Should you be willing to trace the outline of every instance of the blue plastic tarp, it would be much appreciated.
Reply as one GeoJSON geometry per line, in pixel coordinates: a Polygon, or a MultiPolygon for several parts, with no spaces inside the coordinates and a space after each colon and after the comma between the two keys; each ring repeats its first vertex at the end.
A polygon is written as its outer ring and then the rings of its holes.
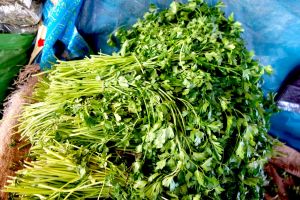
{"type": "Polygon", "coordinates": [[[82,37],[78,32],[75,23],[81,8],[83,0],[67,0],[59,1],[55,7],[50,0],[47,0],[44,6],[43,13],[43,22],[47,28],[47,32],[43,49],[39,62],[42,69],[50,68],[52,64],[56,62],[57,58],[59,58],[56,52],[58,49],[56,48],[58,40],[60,42],[59,51],[63,51],[67,55],[68,59],[75,59],[82,58],[89,53],[89,49],[88,45],[82,37]]]}
{"type": "MultiPolygon", "coordinates": [[[[109,47],[106,43],[110,34],[118,27],[128,27],[144,14],[152,3],[162,9],[167,7],[173,0],[72,0],[59,1],[59,5],[54,9],[49,2],[45,9],[44,16],[47,22],[49,31],[47,34],[46,41],[41,60],[41,67],[49,67],[50,64],[55,61],[55,42],[59,40],[63,41],[67,51],[71,56],[69,58],[82,57],[89,52],[87,42],[94,52],[110,53],[118,49],[109,47]]],[[[228,16],[233,11],[237,20],[243,24],[245,31],[243,35],[249,50],[254,50],[257,59],[264,65],[272,65],[275,73],[271,76],[265,75],[264,80],[263,89],[265,93],[277,91],[287,75],[300,61],[300,4],[298,0],[223,0],[226,6],[224,10],[228,16]]],[[[275,115],[271,120],[272,124],[270,134],[277,137],[291,146],[300,150],[300,113],[283,111],[275,115]]],[[[205,0],[210,4],[214,4],[218,0],[205,0]]]]}

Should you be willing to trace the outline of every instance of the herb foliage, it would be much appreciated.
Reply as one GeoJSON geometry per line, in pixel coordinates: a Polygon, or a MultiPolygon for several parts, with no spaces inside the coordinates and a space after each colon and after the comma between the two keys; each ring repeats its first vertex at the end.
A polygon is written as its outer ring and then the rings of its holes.
{"type": "MultiPolygon", "coordinates": [[[[260,88],[264,69],[257,61],[253,60],[253,53],[247,50],[240,35],[243,30],[240,23],[235,21],[232,14],[227,19],[221,10],[222,4],[211,7],[201,0],[192,0],[185,4],[174,2],[170,5],[170,9],[158,12],[154,7],[129,30],[119,30],[115,33],[123,45],[118,55],[97,55],[85,60],[65,62],[61,62],[49,71],[47,78],[38,86],[35,97],[38,103],[27,106],[24,112],[20,128],[24,137],[28,137],[33,145],[33,152],[37,151],[36,160],[25,169],[21,171],[7,190],[28,197],[43,195],[48,199],[67,198],[79,199],[85,197],[79,189],[85,185],[91,192],[90,198],[136,199],[261,199],[265,178],[263,167],[270,155],[273,141],[267,134],[270,116],[273,111],[272,97],[265,99],[260,88]],[[61,157],[54,158],[46,156],[50,143],[56,151],[64,151],[66,158],[74,157],[77,163],[98,155],[113,173],[107,173],[111,180],[120,180],[117,185],[107,184],[105,175],[98,186],[90,185],[90,174],[96,172],[88,165],[83,165],[86,172],[73,189],[66,189],[72,181],[64,185],[65,179],[59,180],[58,174],[49,174],[48,181],[58,186],[45,188],[35,182],[28,181],[34,175],[35,163],[43,162],[43,166],[51,168],[51,158],[58,162],[61,157]],[[83,147],[88,153],[77,158],[74,152],[83,147]],[[20,189],[25,184],[37,192],[25,192],[20,189]],[[38,194],[43,188],[49,191],[38,194]],[[92,193],[97,186],[99,193],[92,193]],[[103,191],[99,185],[106,186],[103,191]]],[[[107,170],[99,167],[99,173],[107,170]]],[[[68,175],[68,167],[64,169],[68,175]]]]}

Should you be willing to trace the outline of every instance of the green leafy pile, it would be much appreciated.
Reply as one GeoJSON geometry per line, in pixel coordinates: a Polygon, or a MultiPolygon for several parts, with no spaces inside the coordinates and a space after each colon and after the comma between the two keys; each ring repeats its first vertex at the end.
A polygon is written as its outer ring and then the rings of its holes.
{"type": "Polygon", "coordinates": [[[33,146],[32,153],[35,159],[11,181],[11,185],[7,187],[7,191],[18,193],[22,198],[73,199],[91,198],[140,199],[261,199],[265,180],[263,167],[270,155],[273,141],[267,134],[270,116],[273,110],[272,99],[264,99],[260,86],[264,69],[253,58],[253,53],[247,51],[240,35],[242,31],[240,23],[235,22],[232,15],[227,19],[221,10],[221,3],[211,8],[201,0],[192,0],[185,4],[173,2],[168,10],[159,12],[153,8],[128,31],[118,30],[116,36],[121,39],[122,47],[120,53],[112,56],[100,55],[79,61],[61,62],[49,71],[47,78],[37,87],[35,98],[38,102],[26,107],[21,121],[20,130],[23,136],[28,138],[33,146]],[[78,153],[78,149],[84,149],[83,153],[78,153]],[[65,158],[68,162],[62,163],[65,158]]]}

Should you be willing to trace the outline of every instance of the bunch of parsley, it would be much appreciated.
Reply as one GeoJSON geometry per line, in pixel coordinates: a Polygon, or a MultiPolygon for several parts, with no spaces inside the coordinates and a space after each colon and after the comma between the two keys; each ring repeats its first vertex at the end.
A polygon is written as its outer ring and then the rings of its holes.
{"type": "MultiPolygon", "coordinates": [[[[111,56],[99,55],[80,61],[62,62],[49,72],[47,78],[38,86],[35,97],[38,102],[25,108],[20,127],[23,136],[29,138],[36,152],[48,154],[49,144],[56,155],[63,151],[65,155],[70,155],[77,164],[96,155],[107,167],[99,167],[99,173],[103,174],[107,171],[113,171],[108,175],[97,179],[97,186],[94,185],[97,169],[90,170],[90,164],[84,164],[84,174],[81,166],[77,168],[80,176],[74,176],[75,183],[81,183],[70,190],[69,184],[58,178],[59,174],[55,175],[55,170],[47,177],[53,187],[40,188],[40,184],[28,181],[28,170],[31,170],[31,181],[35,163],[29,168],[20,171],[8,191],[19,193],[25,197],[39,196],[38,192],[43,190],[43,197],[80,198],[81,188],[99,187],[99,195],[93,190],[84,190],[86,196],[90,198],[110,197],[117,199],[262,199],[262,187],[265,182],[264,165],[271,154],[272,140],[267,134],[270,116],[274,108],[272,98],[265,99],[260,88],[265,69],[252,59],[253,54],[247,50],[241,37],[242,28],[240,23],[235,22],[232,15],[227,19],[221,9],[221,3],[212,8],[201,0],[191,0],[188,4],[172,3],[170,9],[159,12],[153,8],[129,30],[117,30],[116,35],[122,43],[120,54],[111,56]],[[73,151],[84,147],[86,153],[78,158],[73,151]],[[25,185],[34,191],[26,192],[19,188],[25,185]],[[117,184],[113,177],[118,175],[121,184],[117,184]],[[66,144],[74,148],[65,149],[66,144]]],[[[51,162],[50,170],[54,162],[61,163],[61,157],[37,156],[37,163],[44,163],[44,168],[51,162]]],[[[76,172],[76,164],[72,164],[76,172]]]]}
{"type": "MultiPolygon", "coordinates": [[[[140,62],[155,58],[155,67],[146,71],[144,75],[155,90],[162,90],[170,96],[169,106],[177,105],[174,113],[177,123],[169,120],[172,109],[165,111],[166,115],[161,114],[163,122],[167,121],[167,125],[161,129],[151,131],[143,140],[143,144],[141,148],[145,158],[138,161],[138,166],[143,166],[151,161],[152,167],[147,167],[148,180],[143,182],[141,186],[147,194],[156,196],[162,192],[172,197],[187,199],[192,197],[220,199],[262,199],[262,192],[261,188],[265,180],[263,166],[271,152],[272,140],[267,134],[269,123],[270,114],[275,110],[272,98],[264,99],[261,87],[262,81],[261,77],[264,72],[270,73],[270,66],[263,68],[257,61],[253,60],[253,52],[248,51],[241,36],[243,30],[240,23],[234,20],[233,14],[226,18],[220,8],[224,5],[220,3],[213,7],[209,6],[201,0],[192,0],[188,4],[172,3],[169,10],[159,12],[154,8],[141,19],[129,30],[118,30],[115,35],[120,39],[122,44],[121,55],[136,54],[140,62]]],[[[135,177],[144,177],[146,172],[137,169],[135,177]]],[[[160,114],[159,108],[154,111],[160,114]]]]}

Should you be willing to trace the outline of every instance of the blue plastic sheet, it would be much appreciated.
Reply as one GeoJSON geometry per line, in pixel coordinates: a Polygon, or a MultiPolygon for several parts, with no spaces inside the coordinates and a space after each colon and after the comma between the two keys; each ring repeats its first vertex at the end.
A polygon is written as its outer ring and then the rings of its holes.
{"type": "Polygon", "coordinates": [[[89,53],[89,47],[85,41],[78,32],[75,26],[75,22],[81,7],[83,0],[68,0],[58,1],[58,3],[55,7],[49,0],[44,5],[43,15],[43,19],[44,23],[47,27],[47,32],[44,46],[40,60],[40,65],[42,69],[50,68],[53,63],[55,63],[58,57],[55,51],[62,51],[66,54],[68,59],[73,59],[82,58],[89,53]],[[61,45],[57,45],[58,40],[61,45]],[[59,46],[60,49],[55,48],[59,46]]]}
{"type": "MultiPolygon", "coordinates": [[[[275,73],[271,76],[265,75],[264,80],[263,89],[265,93],[277,91],[287,75],[300,61],[300,4],[298,0],[223,0],[226,6],[224,9],[227,15],[234,11],[236,19],[243,24],[245,31],[243,35],[249,50],[254,50],[257,59],[264,65],[272,65],[275,73]]],[[[128,27],[136,22],[137,18],[141,18],[151,3],[162,9],[167,7],[172,0],[86,0],[82,2],[80,0],[72,1],[65,0],[60,2],[67,2],[68,7],[64,6],[57,8],[54,16],[55,20],[49,21],[49,28],[53,31],[47,35],[46,45],[50,45],[44,51],[42,58],[42,63],[47,63],[54,61],[52,46],[53,48],[56,39],[62,38],[69,50],[75,56],[81,56],[88,51],[85,46],[86,45],[80,36],[81,34],[95,52],[110,53],[117,50],[108,46],[106,43],[109,35],[118,27],[128,27]],[[75,21],[77,29],[74,27],[75,21]]],[[[300,150],[300,114],[293,112],[284,111],[275,115],[272,119],[272,126],[270,132],[274,136],[279,138],[291,146],[300,150]]],[[[205,0],[210,4],[214,4],[218,0],[205,0]]]]}

